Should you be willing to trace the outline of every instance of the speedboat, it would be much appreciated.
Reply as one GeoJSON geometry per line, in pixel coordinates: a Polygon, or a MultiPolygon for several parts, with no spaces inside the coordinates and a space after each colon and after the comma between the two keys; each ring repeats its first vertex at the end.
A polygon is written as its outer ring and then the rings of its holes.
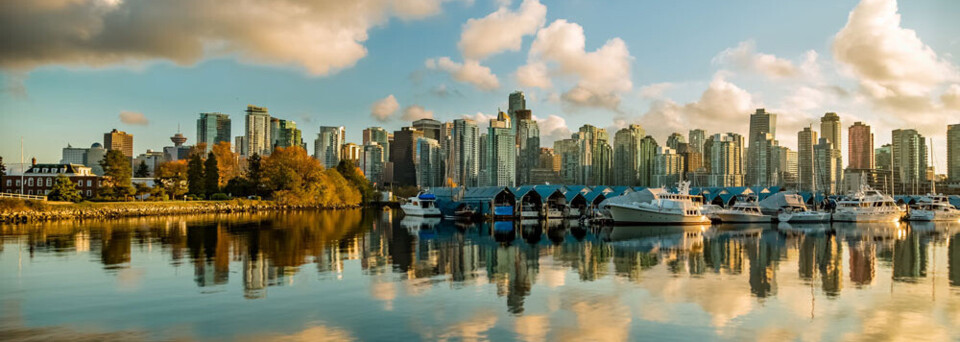
{"type": "Polygon", "coordinates": [[[897,206],[893,198],[869,187],[866,182],[862,182],[860,190],[848,196],[837,203],[837,207],[833,215],[833,220],[841,222],[899,222],[903,215],[903,210],[897,206]]]}
{"type": "Polygon", "coordinates": [[[441,217],[441,211],[435,206],[436,196],[432,194],[421,193],[416,196],[408,198],[406,202],[401,207],[401,208],[407,216],[433,217],[441,217]]]}
{"type": "Polygon", "coordinates": [[[724,223],[767,223],[772,222],[773,217],[770,215],[763,214],[760,206],[755,202],[738,202],[731,208],[722,210],[715,213],[715,214],[720,221],[724,223]]]}
{"type": "Polygon", "coordinates": [[[689,194],[689,182],[681,182],[679,190],[673,193],[662,190],[649,192],[654,198],[648,202],[632,202],[628,203],[616,202],[607,203],[605,206],[615,224],[709,224],[710,220],[700,212],[699,196],[689,194]]]}
{"type": "Polygon", "coordinates": [[[922,197],[918,203],[911,207],[907,219],[911,221],[960,221],[960,210],[956,209],[949,201],[947,197],[942,195],[928,195],[922,197]]]}
{"type": "Polygon", "coordinates": [[[779,222],[800,223],[822,223],[831,221],[831,213],[827,212],[815,211],[808,210],[805,208],[792,208],[794,209],[781,211],[777,217],[779,222]]]}

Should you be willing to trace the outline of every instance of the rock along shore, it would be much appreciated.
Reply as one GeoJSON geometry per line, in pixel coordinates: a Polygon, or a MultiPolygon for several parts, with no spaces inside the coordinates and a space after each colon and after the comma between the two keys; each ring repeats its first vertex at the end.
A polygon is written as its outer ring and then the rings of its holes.
{"type": "Polygon", "coordinates": [[[321,208],[317,207],[284,205],[264,201],[253,203],[218,202],[185,202],[179,203],[161,202],[161,206],[150,202],[113,203],[105,205],[90,205],[86,206],[72,205],[52,205],[44,209],[15,211],[0,213],[0,223],[19,223],[40,222],[62,220],[96,220],[132,217],[195,214],[224,213],[248,213],[266,211],[275,211],[309,209],[343,209],[341,208],[321,208]]]}

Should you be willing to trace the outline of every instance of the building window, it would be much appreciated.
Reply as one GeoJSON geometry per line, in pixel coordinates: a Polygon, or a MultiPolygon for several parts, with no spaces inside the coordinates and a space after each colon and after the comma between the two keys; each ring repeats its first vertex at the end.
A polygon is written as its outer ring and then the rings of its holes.
{"type": "Polygon", "coordinates": [[[33,190],[28,190],[28,195],[33,195],[33,190]]]}
{"type": "Polygon", "coordinates": [[[12,180],[8,179],[7,178],[6,185],[7,186],[11,186],[12,182],[12,180]]]}
{"type": "Polygon", "coordinates": [[[34,180],[33,178],[29,178],[27,184],[27,186],[33,186],[34,180]]]}
{"type": "Polygon", "coordinates": [[[47,178],[46,181],[46,186],[48,187],[52,186],[52,178],[47,178]]]}
{"type": "Polygon", "coordinates": [[[91,180],[87,180],[86,182],[86,186],[89,187],[93,186],[92,185],[92,181],[91,180]]]}
{"type": "Polygon", "coordinates": [[[44,192],[44,196],[45,195],[49,194],[50,190],[45,190],[44,192]]]}
{"type": "Polygon", "coordinates": [[[41,171],[41,173],[47,173],[48,171],[48,169],[46,168],[42,168],[41,171]]]}
{"type": "Polygon", "coordinates": [[[15,180],[16,186],[20,186],[21,184],[21,180],[17,179],[16,182],[15,180]]]}
{"type": "Polygon", "coordinates": [[[92,193],[91,190],[86,190],[86,196],[89,197],[93,194],[92,193]]]}

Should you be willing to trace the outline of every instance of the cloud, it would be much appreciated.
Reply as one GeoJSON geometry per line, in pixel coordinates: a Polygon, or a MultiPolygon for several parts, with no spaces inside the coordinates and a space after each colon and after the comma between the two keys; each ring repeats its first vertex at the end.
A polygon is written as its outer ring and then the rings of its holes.
{"type": "MultiPolygon", "coordinates": [[[[698,100],[684,104],[679,104],[669,99],[655,101],[647,112],[640,118],[644,122],[657,124],[644,126],[648,134],[661,138],[665,137],[673,132],[680,132],[691,129],[702,128],[714,133],[731,132],[739,132],[744,131],[745,123],[749,116],[758,105],[750,93],[725,79],[726,73],[718,72],[698,100]]],[[[624,123],[630,121],[625,118],[624,123]]]]}
{"type": "Polygon", "coordinates": [[[478,112],[472,115],[466,114],[461,115],[463,119],[469,119],[474,121],[477,123],[478,127],[481,131],[481,133],[486,132],[486,128],[489,127],[489,121],[497,118],[497,115],[488,115],[481,112],[478,112]]]}
{"type": "Polygon", "coordinates": [[[32,0],[10,0],[0,3],[0,36],[0,65],[3,69],[27,71],[40,66],[53,65],[102,67],[117,65],[137,65],[157,60],[171,61],[179,65],[192,65],[207,58],[232,57],[247,63],[300,67],[313,76],[323,76],[352,66],[368,53],[364,45],[370,28],[385,24],[392,15],[405,19],[415,19],[439,13],[442,0],[363,0],[343,1],[251,0],[232,2],[213,0],[171,0],[167,1],[137,0],[112,1],[102,0],[38,1],[32,0]]]}
{"type": "Polygon", "coordinates": [[[644,86],[639,89],[639,95],[643,98],[650,99],[654,99],[662,97],[664,92],[675,87],[675,84],[668,82],[663,82],[661,83],[656,83],[644,86]]]}
{"type": "Polygon", "coordinates": [[[427,110],[422,106],[418,105],[410,105],[403,110],[402,120],[407,121],[413,121],[426,118],[433,119],[433,111],[427,110]]]}
{"type": "Polygon", "coordinates": [[[879,107],[902,112],[912,112],[928,110],[933,106],[931,102],[931,91],[942,83],[956,78],[956,67],[938,56],[936,52],[920,40],[915,31],[900,27],[901,20],[895,0],[864,0],[848,15],[848,23],[835,35],[832,47],[834,58],[847,68],[847,71],[859,80],[861,91],[879,107]]]}
{"type": "Polygon", "coordinates": [[[609,39],[601,48],[591,52],[585,50],[585,35],[581,26],[561,19],[540,30],[530,48],[527,65],[518,68],[518,81],[522,84],[546,86],[550,84],[543,81],[545,73],[539,63],[550,63],[554,65],[553,71],[559,75],[572,76],[577,79],[576,85],[561,96],[565,104],[576,106],[594,107],[618,110],[622,93],[630,91],[633,85],[631,79],[631,64],[633,59],[624,41],[618,38],[609,39]]]}
{"type": "Polygon", "coordinates": [[[567,139],[571,137],[572,132],[568,126],[564,118],[556,115],[550,115],[545,118],[540,118],[533,115],[533,119],[537,122],[540,133],[541,142],[541,146],[552,146],[553,142],[563,139],[567,139]]]}
{"type": "Polygon", "coordinates": [[[960,84],[952,84],[941,96],[941,100],[943,104],[947,109],[960,111],[960,84]]]}
{"type": "Polygon", "coordinates": [[[445,98],[449,96],[454,96],[463,97],[463,95],[458,89],[449,87],[445,84],[441,84],[429,90],[432,94],[438,97],[445,98]]]}
{"type": "Polygon", "coordinates": [[[396,112],[399,107],[399,104],[393,94],[390,95],[382,99],[378,100],[371,105],[371,117],[381,122],[385,122],[389,120],[392,115],[396,112]]]}
{"type": "Polygon", "coordinates": [[[544,25],[547,8],[537,0],[524,0],[517,11],[512,11],[508,8],[509,4],[501,5],[498,10],[480,19],[469,19],[464,25],[458,46],[466,59],[481,60],[489,56],[505,51],[520,51],[522,43],[522,38],[527,35],[531,35],[544,25]]]}
{"type": "Polygon", "coordinates": [[[125,124],[136,125],[147,125],[149,122],[147,118],[142,113],[129,111],[122,111],[119,115],[120,121],[125,124]]]}
{"type": "Polygon", "coordinates": [[[531,87],[547,89],[552,87],[552,81],[551,81],[548,68],[546,64],[542,62],[533,62],[519,67],[515,73],[515,77],[520,85],[526,87],[531,87]]]}
{"type": "Polygon", "coordinates": [[[482,90],[493,90],[499,88],[500,85],[497,77],[491,72],[490,68],[480,65],[478,61],[474,60],[466,60],[463,64],[452,61],[449,57],[440,57],[438,58],[430,58],[425,61],[425,67],[429,70],[440,70],[448,73],[457,81],[470,84],[482,90]]]}
{"type": "MultiPolygon", "coordinates": [[[[747,70],[758,73],[771,78],[783,78],[794,77],[800,75],[800,71],[791,61],[768,54],[760,53],[756,52],[756,43],[752,39],[738,43],[737,47],[725,49],[713,59],[713,64],[729,65],[742,70],[747,70]]],[[[814,62],[816,54],[814,51],[814,62]]]]}

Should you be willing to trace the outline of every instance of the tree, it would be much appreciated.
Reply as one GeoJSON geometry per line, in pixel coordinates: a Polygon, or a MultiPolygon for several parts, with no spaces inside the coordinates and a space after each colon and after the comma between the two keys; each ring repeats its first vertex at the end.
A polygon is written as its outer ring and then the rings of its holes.
{"type": "Polygon", "coordinates": [[[177,161],[165,162],[158,165],[155,175],[155,180],[159,188],[163,189],[162,195],[168,194],[177,198],[187,193],[187,164],[185,160],[179,160],[177,161]]]}
{"type": "Polygon", "coordinates": [[[100,193],[105,197],[117,199],[122,199],[129,195],[133,194],[134,190],[131,185],[132,169],[130,161],[128,157],[118,150],[109,150],[99,164],[103,169],[105,181],[100,193]]]}
{"type": "Polygon", "coordinates": [[[341,160],[335,169],[355,188],[359,191],[362,196],[363,203],[368,203],[376,199],[376,193],[370,183],[365,177],[362,171],[357,167],[355,162],[351,160],[341,160]]]}
{"type": "Polygon", "coordinates": [[[232,180],[240,176],[240,169],[238,163],[238,158],[237,154],[233,152],[232,145],[228,142],[219,142],[212,147],[212,152],[216,157],[219,173],[219,187],[224,188],[232,180]]]}
{"type": "Polygon", "coordinates": [[[264,185],[263,187],[264,177],[262,159],[259,154],[255,153],[247,159],[247,171],[245,176],[249,189],[247,194],[260,195],[264,195],[264,185]]]}
{"type": "Polygon", "coordinates": [[[140,164],[138,166],[134,174],[134,177],[141,178],[149,177],[149,169],[146,163],[142,160],[140,164]]]}
{"type": "Polygon", "coordinates": [[[286,204],[331,207],[357,206],[361,201],[361,195],[341,174],[334,169],[325,170],[318,160],[309,156],[304,149],[294,146],[275,149],[271,155],[262,161],[262,169],[258,171],[265,175],[264,180],[265,189],[273,191],[273,196],[278,202],[286,204]]]}
{"type": "Polygon", "coordinates": [[[5,176],[6,174],[6,167],[3,161],[3,157],[1,155],[0,157],[0,177],[5,176]]]}
{"type": "Polygon", "coordinates": [[[135,197],[136,195],[140,201],[144,200],[143,196],[151,193],[153,189],[147,185],[143,183],[136,183],[134,184],[135,192],[135,197]]]}
{"type": "Polygon", "coordinates": [[[204,164],[204,187],[208,195],[211,195],[219,192],[220,187],[219,180],[220,176],[217,159],[213,152],[210,152],[204,164]]]}
{"type": "Polygon", "coordinates": [[[76,184],[63,174],[59,174],[55,180],[53,186],[47,196],[49,200],[56,201],[78,202],[82,199],[80,190],[77,188],[76,184]]]}
{"type": "Polygon", "coordinates": [[[200,154],[193,154],[189,159],[187,166],[187,175],[188,193],[194,195],[201,195],[205,194],[204,183],[204,178],[203,161],[200,154]]]}

